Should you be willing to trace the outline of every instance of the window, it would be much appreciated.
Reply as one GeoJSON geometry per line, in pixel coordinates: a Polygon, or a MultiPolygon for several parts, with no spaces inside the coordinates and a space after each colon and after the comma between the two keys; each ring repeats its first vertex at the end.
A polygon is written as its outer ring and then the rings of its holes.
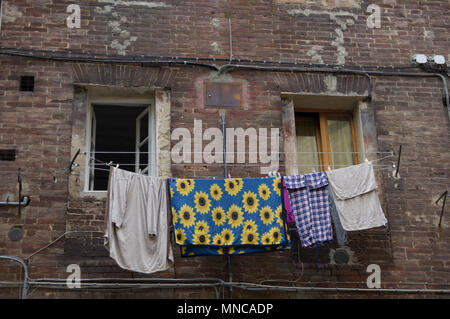
{"type": "Polygon", "coordinates": [[[353,120],[353,116],[351,112],[321,112],[296,112],[295,118],[298,172],[301,173],[310,173],[314,169],[317,171],[328,169],[328,166],[335,169],[357,164],[359,161],[357,150],[356,135],[353,120]]]}
{"type": "Polygon", "coordinates": [[[107,191],[107,187],[109,172],[109,167],[102,163],[110,163],[119,164],[121,169],[152,176],[156,176],[156,171],[154,109],[152,105],[132,104],[104,104],[92,103],[88,113],[88,138],[87,142],[88,150],[85,189],[89,191],[107,191]]]}

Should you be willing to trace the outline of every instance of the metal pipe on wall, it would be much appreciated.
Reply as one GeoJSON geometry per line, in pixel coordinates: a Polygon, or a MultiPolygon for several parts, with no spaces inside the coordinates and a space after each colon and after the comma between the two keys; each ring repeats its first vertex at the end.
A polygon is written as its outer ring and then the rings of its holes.
{"type": "Polygon", "coordinates": [[[28,206],[31,200],[30,199],[28,196],[24,196],[23,201],[21,202],[12,202],[8,201],[4,202],[0,202],[0,207],[24,207],[28,206]]]}
{"type": "Polygon", "coordinates": [[[25,261],[18,257],[14,256],[0,256],[0,259],[9,260],[19,263],[23,268],[24,270],[24,279],[22,285],[21,299],[26,299],[28,294],[29,283],[28,270],[27,263],[26,265],[25,261]]]}

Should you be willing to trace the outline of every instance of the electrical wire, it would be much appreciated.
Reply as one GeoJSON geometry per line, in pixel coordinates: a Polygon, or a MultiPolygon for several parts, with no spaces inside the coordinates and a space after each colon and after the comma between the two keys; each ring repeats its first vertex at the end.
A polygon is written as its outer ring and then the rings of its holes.
{"type": "MultiPolygon", "coordinates": [[[[42,53],[47,54],[46,58],[51,59],[53,54],[61,54],[70,56],[77,55],[88,57],[94,59],[98,57],[116,58],[119,60],[128,61],[138,63],[143,63],[140,61],[150,60],[191,61],[205,61],[235,63],[255,63],[267,65],[269,64],[282,65],[317,67],[346,68],[363,69],[363,68],[393,70],[420,69],[419,66],[404,65],[394,66],[364,65],[326,64],[321,64],[305,62],[287,61],[278,61],[268,60],[250,59],[232,58],[231,60],[226,58],[204,57],[163,56],[147,55],[123,55],[108,53],[83,52],[56,50],[50,50],[27,48],[13,48],[0,46],[0,54],[12,52],[29,53],[42,53]]],[[[104,61],[98,58],[98,62],[102,62],[104,61]]],[[[29,56],[32,58],[35,56],[29,56]]]]}
{"type": "MultiPolygon", "coordinates": [[[[162,57],[158,59],[145,60],[139,59],[130,59],[130,57],[109,59],[111,58],[102,59],[94,58],[90,55],[86,58],[76,57],[48,56],[42,56],[31,54],[25,49],[0,47],[0,54],[21,57],[58,61],[77,62],[96,62],[119,63],[130,63],[134,64],[138,63],[142,66],[146,65],[186,65],[206,67],[214,70],[221,74],[225,72],[229,72],[236,69],[247,70],[282,72],[328,73],[362,75],[369,78],[369,91],[371,91],[371,85],[372,81],[370,75],[391,76],[428,77],[439,77],[442,81],[444,87],[446,104],[448,107],[449,118],[450,116],[450,100],[447,83],[444,75],[437,73],[428,73],[396,72],[380,71],[381,67],[375,66],[376,70],[366,70],[364,66],[350,67],[343,65],[336,67],[326,64],[322,64],[318,66],[314,66],[311,64],[299,64],[295,62],[288,63],[295,66],[282,66],[280,62],[278,66],[266,66],[267,61],[263,61],[262,65],[256,65],[228,63],[219,67],[218,65],[198,62],[200,58],[196,58],[194,62],[185,59],[181,61],[172,58],[167,60],[162,57]],[[297,65],[304,65],[300,69],[297,65]]],[[[253,59],[247,63],[255,63],[253,59]]],[[[48,54],[52,51],[44,51],[48,54]]],[[[261,64],[261,60],[255,64],[261,64]]]]}

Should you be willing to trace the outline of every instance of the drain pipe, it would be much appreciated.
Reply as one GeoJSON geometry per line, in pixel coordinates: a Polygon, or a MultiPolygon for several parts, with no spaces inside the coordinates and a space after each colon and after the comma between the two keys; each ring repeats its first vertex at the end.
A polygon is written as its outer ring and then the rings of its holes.
{"type": "MultiPolygon", "coordinates": [[[[225,111],[221,111],[220,113],[222,121],[222,125],[223,145],[223,152],[224,172],[224,178],[227,178],[228,173],[227,166],[227,158],[226,145],[227,141],[226,136],[226,116],[225,111]]],[[[230,284],[232,281],[231,258],[228,254],[227,259],[227,267],[228,277],[230,284]]],[[[232,298],[233,293],[233,289],[231,285],[229,286],[230,294],[230,298],[232,298]]]]}

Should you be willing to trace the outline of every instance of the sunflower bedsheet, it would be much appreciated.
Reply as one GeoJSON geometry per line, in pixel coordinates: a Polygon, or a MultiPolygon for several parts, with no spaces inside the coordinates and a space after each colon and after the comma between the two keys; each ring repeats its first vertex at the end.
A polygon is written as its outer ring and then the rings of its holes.
{"type": "Polygon", "coordinates": [[[265,178],[199,179],[174,179],[169,182],[170,191],[172,223],[174,230],[174,241],[181,246],[181,256],[248,254],[252,253],[291,249],[291,244],[287,231],[286,216],[282,202],[281,179],[273,177],[265,178]]]}

